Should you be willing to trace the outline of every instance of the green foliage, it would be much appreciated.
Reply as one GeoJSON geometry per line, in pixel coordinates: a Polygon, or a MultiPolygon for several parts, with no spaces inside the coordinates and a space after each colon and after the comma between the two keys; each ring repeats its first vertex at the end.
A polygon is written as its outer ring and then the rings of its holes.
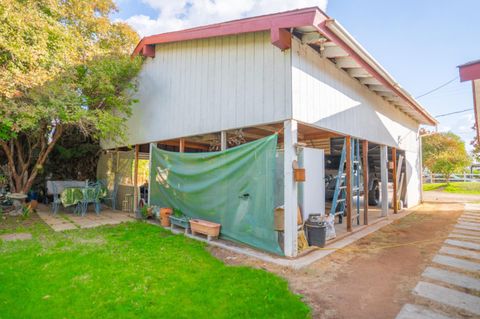
{"type": "Polygon", "coordinates": [[[7,185],[8,181],[7,177],[0,172],[0,187],[5,186],[7,185]]]}
{"type": "Polygon", "coordinates": [[[443,183],[423,184],[423,190],[426,191],[439,190],[444,191],[449,193],[464,194],[471,194],[480,195],[480,183],[476,182],[451,182],[449,183],[443,183]]]}
{"type": "Polygon", "coordinates": [[[0,301],[0,312],[4,318],[309,318],[309,308],[301,302],[300,297],[291,293],[285,280],[264,270],[247,267],[230,267],[211,255],[205,248],[204,244],[145,223],[133,222],[116,226],[77,230],[58,233],[48,230],[34,232],[33,240],[0,244],[0,301]]]}
{"type": "Polygon", "coordinates": [[[145,219],[149,216],[148,209],[149,209],[148,205],[144,205],[144,206],[140,208],[140,212],[143,219],[145,219]]]}
{"type": "Polygon", "coordinates": [[[132,59],[130,55],[139,37],[127,24],[110,21],[110,16],[116,9],[114,0],[94,0],[90,1],[76,0],[61,1],[43,0],[5,0],[0,2],[0,145],[7,159],[13,182],[13,190],[27,192],[62,133],[71,128],[77,128],[83,135],[98,139],[103,138],[121,142],[124,138],[124,124],[131,112],[131,106],[137,101],[133,98],[136,88],[135,77],[140,69],[143,60],[139,57],[132,59]]]}
{"type": "Polygon", "coordinates": [[[25,205],[22,208],[22,219],[26,219],[30,217],[31,211],[29,207],[25,205]]]}
{"type": "Polygon", "coordinates": [[[456,182],[452,183],[449,183],[444,189],[444,191],[451,193],[464,194],[473,194],[480,195],[480,183],[474,182],[456,182]]]}
{"type": "Polygon", "coordinates": [[[422,141],[423,151],[422,153],[424,166],[434,173],[441,173],[445,175],[448,181],[449,178],[452,173],[458,173],[463,171],[467,166],[471,164],[471,160],[466,151],[464,143],[459,136],[458,136],[453,133],[449,132],[447,133],[438,133],[424,136],[422,141]]]}
{"type": "Polygon", "coordinates": [[[446,186],[447,186],[447,183],[428,183],[423,184],[423,191],[430,191],[442,189],[446,186]]]}
{"type": "Polygon", "coordinates": [[[184,217],[184,216],[183,212],[179,209],[177,208],[173,208],[173,216],[177,217],[181,218],[179,217],[184,217]]]}

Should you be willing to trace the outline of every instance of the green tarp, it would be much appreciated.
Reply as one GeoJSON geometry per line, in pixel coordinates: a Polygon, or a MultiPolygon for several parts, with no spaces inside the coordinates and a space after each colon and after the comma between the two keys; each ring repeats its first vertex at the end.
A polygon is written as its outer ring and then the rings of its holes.
{"type": "Polygon", "coordinates": [[[175,208],[180,210],[189,217],[221,223],[221,237],[247,244],[257,248],[277,254],[283,255],[277,240],[277,235],[274,229],[275,159],[277,140],[277,134],[220,152],[198,153],[181,153],[164,151],[152,146],[151,167],[150,204],[175,208]]]}

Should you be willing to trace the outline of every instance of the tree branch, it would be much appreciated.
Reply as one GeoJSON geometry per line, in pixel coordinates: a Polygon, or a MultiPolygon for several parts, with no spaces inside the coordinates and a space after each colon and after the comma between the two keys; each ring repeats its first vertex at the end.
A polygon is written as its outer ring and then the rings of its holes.
{"type": "Polygon", "coordinates": [[[55,131],[50,142],[47,147],[44,140],[42,138],[42,148],[38,158],[27,181],[23,187],[22,192],[27,193],[34,181],[38,173],[39,168],[44,164],[50,153],[57,142],[61,136],[63,132],[63,126],[59,125],[55,127],[55,131]]]}

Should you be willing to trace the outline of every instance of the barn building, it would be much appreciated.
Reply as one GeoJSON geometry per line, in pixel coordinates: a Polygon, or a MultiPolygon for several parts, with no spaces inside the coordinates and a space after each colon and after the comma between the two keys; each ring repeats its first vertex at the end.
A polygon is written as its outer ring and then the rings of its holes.
{"type": "MultiPolygon", "coordinates": [[[[421,200],[421,142],[419,131],[420,125],[436,125],[436,120],[407,92],[386,71],[341,25],[318,8],[314,7],[231,21],[145,37],[138,44],[133,54],[145,56],[145,61],[139,76],[138,104],[134,106],[133,114],[128,121],[128,144],[135,147],[135,159],[148,159],[151,145],[166,150],[186,153],[220,151],[277,133],[282,175],[276,191],[281,195],[284,212],[283,251],[287,257],[297,256],[297,212],[299,206],[304,220],[312,213],[339,215],[336,221],[337,232],[348,234],[357,227],[365,226],[377,218],[384,218],[400,209],[417,205],[421,200]],[[299,167],[305,169],[305,182],[295,179],[299,167]]],[[[137,167],[132,181],[135,204],[139,196],[137,167]]],[[[110,145],[106,141],[102,147],[110,150],[119,149],[119,145],[110,145]]]]}

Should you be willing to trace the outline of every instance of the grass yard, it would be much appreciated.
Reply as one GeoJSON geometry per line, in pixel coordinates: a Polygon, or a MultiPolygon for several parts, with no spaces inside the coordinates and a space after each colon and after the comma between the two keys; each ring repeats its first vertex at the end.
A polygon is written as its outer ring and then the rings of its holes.
{"type": "MultiPolygon", "coordinates": [[[[30,241],[0,242],[0,318],[306,318],[310,317],[310,309],[301,301],[301,297],[290,292],[284,279],[260,269],[228,266],[210,255],[204,244],[142,222],[135,222],[112,226],[55,233],[39,220],[24,227],[13,227],[20,231],[29,231],[34,237],[30,241]]],[[[0,219],[0,223],[6,224],[11,222],[0,219]]],[[[0,233],[7,233],[6,229],[0,228],[0,233]]]]}
{"type": "Polygon", "coordinates": [[[426,191],[439,190],[444,191],[449,193],[464,194],[473,194],[480,195],[480,183],[474,182],[453,182],[451,183],[443,183],[423,184],[423,190],[426,191]]]}

